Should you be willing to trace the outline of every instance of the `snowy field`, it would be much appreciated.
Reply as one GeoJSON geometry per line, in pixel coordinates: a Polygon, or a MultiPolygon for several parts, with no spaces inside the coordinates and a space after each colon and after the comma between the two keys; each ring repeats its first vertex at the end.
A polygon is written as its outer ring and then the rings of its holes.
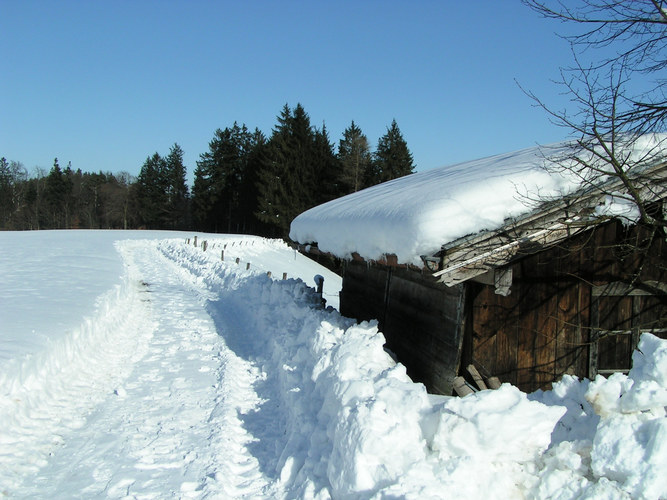
{"type": "Polygon", "coordinates": [[[592,499],[667,498],[667,342],[643,334],[631,373],[593,381],[566,378],[551,391],[526,395],[510,385],[460,398],[427,395],[383,350],[384,339],[374,323],[355,324],[332,308],[323,310],[314,291],[313,275],[324,275],[327,304],[336,306],[340,279],[278,241],[244,236],[197,235],[209,242],[207,251],[186,243],[189,233],[47,231],[26,233],[0,232],[0,495],[9,498],[348,498],[592,499]]]}

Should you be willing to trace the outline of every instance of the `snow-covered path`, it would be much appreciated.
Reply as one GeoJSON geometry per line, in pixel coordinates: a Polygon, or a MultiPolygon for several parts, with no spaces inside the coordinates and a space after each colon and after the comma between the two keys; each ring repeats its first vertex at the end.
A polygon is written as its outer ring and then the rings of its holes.
{"type": "Polygon", "coordinates": [[[80,428],[65,437],[64,444],[34,478],[13,493],[18,496],[51,498],[68,497],[76,490],[82,498],[100,495],[115,498],[131,495],[147,498],[170,496],[195,497],[213,493],[236,498],[259,495],[266,482],[254,458],[245,447],[249,439],[237,416],[254,408],[259,403],[251,385],[258,376],[257,369],[237,356],[229,349],[206,310],[206,303],[214,298],[204,285],[158,251],[154,242],[131,242],[123,248],[130,274],[141,279],[144,287],[142,302],[148,315],[153,319],[153,330],[144,356],[134,364],[131,374],[99,403],[80,428]]]}

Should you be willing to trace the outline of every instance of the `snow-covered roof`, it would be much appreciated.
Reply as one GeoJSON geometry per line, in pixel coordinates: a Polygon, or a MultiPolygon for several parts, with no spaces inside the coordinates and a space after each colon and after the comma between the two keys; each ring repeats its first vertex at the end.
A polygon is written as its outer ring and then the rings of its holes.
{"type": "MultiPolygon", "coordinates": [[[[303,244],[317,243],[320,250],[347,259],[355,252],[365,259],[378,260],[385,255],[396,255],[399,263],[422,265],[421,255],[435,255],[443,246],[465,236],[499,228],[508,220],[528,214],[536,208],[535,200],[557,199],[582,187],[582,178],[571,170],[547,168],[552,158],[564,158],[572,149],[567,142],[531,148],[438,168],[406,176],[348,195],[313,208],[301,214],[292,221],[290,239],[303,244]]],[[[630,153],[638,159],[650,151],[653,158],[665,136],[652,134],[633,141],[630,153]]]]}

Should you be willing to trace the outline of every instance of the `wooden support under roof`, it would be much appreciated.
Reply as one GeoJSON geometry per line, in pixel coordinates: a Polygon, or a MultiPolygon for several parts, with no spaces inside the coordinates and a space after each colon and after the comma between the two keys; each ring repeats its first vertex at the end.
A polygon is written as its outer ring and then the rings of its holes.
{"type": "Polygon", "coordinates": [[[512,270],[510,266],[506,268],[498,268],[490,270],[485,273],[472,278],[473,281],[487,285],[494,285],[495,293],[499,295],[506,296],[510,294],[512,282],[512,270]]]}
{"type": "Polygon", "coordinates": [[[573,226],[573,220],[569,219],[561,222],[557,222],[546,228],[537,230],[508,241],[503,235],[499,234],[490,236],[486,243],[478,243],[482,248],[486,246],[487,250],[476,253],[472,248],[460,248],[443,256],[442,269],[432,274],[439,281],[449,286],[493,272],[493,282],[500,294],[507,295],[508,291],[508,277],[511,285],[511,276],[502,276],[493,271],[508,263],[519,254],[527,254],[559,242],[581,230],[582,226],[573,226]]]}

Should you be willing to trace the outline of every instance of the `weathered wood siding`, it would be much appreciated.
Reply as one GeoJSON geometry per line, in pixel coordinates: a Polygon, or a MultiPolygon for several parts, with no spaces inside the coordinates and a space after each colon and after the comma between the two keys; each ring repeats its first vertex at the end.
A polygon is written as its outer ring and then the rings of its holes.
{"type": "Polygon", "coordinates": [[[402,268],[376,265],[352,261],[345,265],[340,302],[341,314],[361,320],[377,319],[387,342],[387,346],[406,367],[409,375],[416,381],[424,383],[428,390],[433,393],[452,394],[452,380],[457,374],[460,357],[462,337],[463,285],[450,288],[437,284],[430,274],[402,268]]]}
{"type": "Polygon", "coordinates": [[[667,250],[664,235],[649,240],[645,230],[627,230],[621,223],[611,222],[553,247],[524,257],[511,264],[513,279],[510,296],[496,295],[494,287],[470,281],[450,288],[434,282],[430,274],[398,267],[353,261],[345,263],[340,303],[342,314],[362,320],[377,319],[387,340],[387,346],[405,366],[413,379],[424,383],[431,393],[451,394],[453,377],[466,374],[465,367],[472,363],[485,376],[496,376],[527,391],[548,387],[566,373],[584,377],[630,368],[630,355],[642,331],[651,330],[664,338],[667,327],[667,250]],[[633,286],[643,282],[661,282],[663,290],[639,290],[629,295],[620,288],[609,284],[628,283],[635,274],[640,278],[633,286]],[[641,253],[630,250],[638,244],[649,248],[641,253]]]}
{"type": "Polygon", "coordinates": [[[610,370],[629,369],[630,355],[641,330],[652,329],[661,336],[660,328],[667,327],[667,302],[665,294],[629,296],[608,295],[593,297],[592,289],[596,286],[630,280],[633,274],[639,272],[641,279],[663,282],[667,279],[663,236],[652,240],[649,251],[642,256],[623,244],[648,243],[645,231],[629,231],[619,223],[612,222],[572,239],[561,245],[524,258],[512,264],[513,282],[510,296],[495,295],[493,287],[469,282],[466,336],[463,364],[473,363],[482,374],[498,376],[501,381],[511,383],[526,391],[547,387],[566,373],[587,377],[610,370]]]}

